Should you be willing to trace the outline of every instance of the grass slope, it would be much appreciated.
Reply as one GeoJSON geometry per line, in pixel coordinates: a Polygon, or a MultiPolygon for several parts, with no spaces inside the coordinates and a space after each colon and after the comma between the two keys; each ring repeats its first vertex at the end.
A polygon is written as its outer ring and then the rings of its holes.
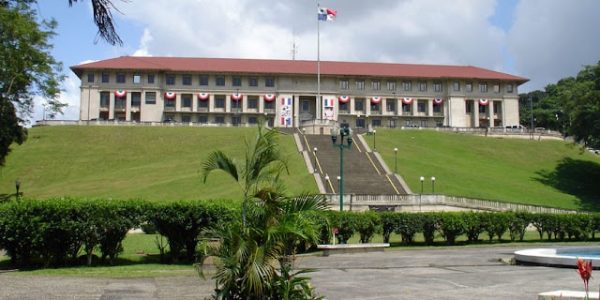
{"type": "MultiPolygon", "coordinates": [[[[452,133],[445,133],[426,130],[392,130],[378,129],[376,138],[377,148],[390,168],[394,170],[394,147],[398,147],[398,170],[415,194],[421,191],[420,176],[425,176],[424,193],[432,193],[431,175],[436,177],[435,192],[444,194],[476,198],[573,209],[585,209],[598,210],[600,202],[600,157],[580,150],[577,146],[560,141],[547,141],[489,138],[477,136],[452,133]]],[[[366,136],[366,140],[373,146],[373,136],[366,136]]]]}
{"type": "MultiPolygon", "coordinates": [[[[0,169],[0,193],[14,194],[14,183],[17,178],[21,181],[21,189],[25,197],[44,198],[63,196],[134,198],[154,200],[241,198],[241,190],[235,181],[221,172],[211,174],[206,184],[202,183],[200,171],[202,163],[211,151],[218,149],[241,160],[245,149],[245,140],[255,136],[256,128],[203,128],[181,127],[146,127],[57,126],[53,127],[38,127],[30,129],[28,140],[22,145],[13,145],[5,166],[0,169]]],[[[290,175],[283,178],[290,193],[317,192],[313,177],[307,172],[302,158],[298,153],[291,135],[279,135],[280,148],[287,154],[290,175]]]]}

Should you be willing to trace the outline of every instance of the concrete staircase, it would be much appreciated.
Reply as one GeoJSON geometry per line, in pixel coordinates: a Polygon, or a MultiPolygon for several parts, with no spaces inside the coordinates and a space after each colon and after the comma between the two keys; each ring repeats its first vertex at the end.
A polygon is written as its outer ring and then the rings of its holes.
{"type": "MultiPolygon", "coordinates": [[[[364,194],[379,195],[408,194],[402,187],[400,181],[383,166],[379,162],[374,153],[367,149],[359,140],[358,135],[353,135],[353,146],[349,149],[344,149],[344,194],[364,194]]],[[[304,135],[300,134],[300,139],[303,144],[303,148],[308,151],[312,166],[316,164],[316,171],[323,181],[326,192],[335,194],[339,192],[339,183],[337,178],[340,174],[340,148],[333,146],[330,135],[304,135]],[[313,150],[316,146],[316,158],[313,150]],[[329,182],[325,180],[327,175],[329,182]]]]}

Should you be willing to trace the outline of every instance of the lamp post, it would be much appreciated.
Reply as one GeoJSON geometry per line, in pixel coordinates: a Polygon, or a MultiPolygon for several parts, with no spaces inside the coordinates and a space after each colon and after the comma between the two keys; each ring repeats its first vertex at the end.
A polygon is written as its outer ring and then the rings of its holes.
{"type": "Polygon", "coordinates": [[[329,182],[330,179],[328,175],[325,176],[325,181],[326,185],[330,183],[329,182]]]}
{"type": "Polygon", "coordinates": [[[419,199],[419,211],[421,211],[421,204],[422,200],[423,188],[424,180],[425,180],[424,176],[420,176],[421,187],[421,191],[419,199]]]}
{"type": "Polygon", "coordinates": [[[398,148],[394,148],[394,156],[395,166],[394,170],[396,174],[398,173],[397,168],[397,158],[398,148]]]}
{"type": "Polygon", "coordinates": [[[334,147],[338,147],[340,150],[340,175],[338,176],[339,184],[339,201],[340,211],[343,211],[343,205],[344,183],[344,168],[343,170],[344,162],[344,149],[350,149],[352,145],[352,131],[348,123],[342,123],[339,130],[335,127],[331,129],[331,136],[332,142],[334,147]],[[337,143],[338,135],[340,136],[340,144],[337,143]]]}
{"type": "Polygon", "coordinates": [[[316,174],[317,170],[317,151],[318,151],[317,147],[315,147],[313,148],[314,162],[314,171],[316,174]]]}
{"type": "Polygon", "coordinates": [[[375,152],[377,151],[376,146],[376,131],[374,128],[373,133],[374,150],[375,152]]]}
{"type": "Polygon", "coordinates": [[[433,176],[431,177],[432,185],[432,194],[435,194],[435,182],[436,178],[433,176]]]}
{"type": "Polygon", "coordinates": [[[17,201],[19,199],[20,187],[21,183],[19,179],[18,178],[15,182],[16,193],[16,197],[17,201]]]}

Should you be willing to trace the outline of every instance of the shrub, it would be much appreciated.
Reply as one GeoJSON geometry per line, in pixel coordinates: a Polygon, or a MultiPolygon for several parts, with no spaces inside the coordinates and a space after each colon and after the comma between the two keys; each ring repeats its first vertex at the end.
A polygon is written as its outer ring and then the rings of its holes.
{"type": "Polygon", "coordinates": [[[463,212],[462,217],[464,222],[465,230],[466,235],[469,242],[476,242],[479,240],[479,236],[484,230],[483,222],[482,213],[472,212],[463,212]]]}
{"type": "Polygon", "coordinates": [[[489,242],[493,240],[494,236],[496,236],[499,242],[501,239],[503,234],[508,230],[509,224],[508,225],[509,219],[509,215],[504,212],[494,212],[490,213],[482,213],[481,218],[482,216],[482,220],[484,231],[488,234],[489,242]]]}
{"type": "Polygon", "coordinates": [[[355,232],[356,225],[355,224],[356,222],[355,213],[351,212],[345,211],[343,212],[330,212],[329,217],[330,223],[332,227],[337,228],[338,232],[337,235],[338,243],[342,244],[346,244],[348,240],[352,237],[355,232]]]}
{"type": "Polygon", "coordinates": [[[369,243],[374,235],[380,227],[381,221],[377,212],[369,211],[362,212],[356,213],[355,212],[354,217],[355,217],[354,224],[355,229],[360,234],[360,243],[369,243]]]}
{"type": "Polygon", "coordinates": [[[389,243],[390,241],[390,236],[392,232],[394,232],[397,222],[397,220],[398,214],[394,212],[385,211],[387,212],[381,212],[380,215],[381,225],[382,229],[383,241],[385,243],[389,243]]]}
{"type": "Polygon", "coordinates": [[[416,213],[399,213],[396,219],[396,225],[395,232],[401,235],[402,241],[404,244],[409,245],[413,243],[415,234],[421,231],[422,227],[422,219],[420,214],[416,213]]]}
{"type": "Polygon", "coordinates": [[[510,213],[509,216],[509,228],[508,228],[510,236],[511,241],[514,241],[518,236],[519,241],[523,241],[526,230],[530,223],[532,222],[533,218],[532,214],[524,211],[518,211],[520,212],[510,213]]]}
{"type": "Polygon", "coordinates": [[[439,229],[442,235],[445,239],[448,244],[451,245],[455,244],[456,238],[461,235],[465,232],[465,225],[463,220],[461,214],[457,213],[449,212],[440,214],[439,225],[439,229]]]}
{"type": "Polygon", "coordinates": [[[440,213],[421,213],[421,219],[422,231],[425,242],[427,245],[431,245],[434,243],[435,233],[439,226],[440,218],[440,213]]]}

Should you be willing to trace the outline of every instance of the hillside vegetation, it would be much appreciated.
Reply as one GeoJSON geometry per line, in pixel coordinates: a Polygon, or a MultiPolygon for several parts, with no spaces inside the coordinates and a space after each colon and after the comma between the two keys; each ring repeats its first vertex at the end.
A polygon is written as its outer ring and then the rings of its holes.
{"type": "MultiPolygon", "coordinates": [[[[393,172],[394,166],[394,147],[398,148],[398,171],[404,178],[414,193],[421,193],[420,175],[426,178],[423,185],[424,193],[432,193],[431,177],[436,176],[435,192],[449,195],[464,196],[474,198],[576,209],[589,209],[598,210],[600,206],[600,156],[592,154],[571,143],[560,141],[545,141],[502,138],[491,138],[453,133],[445,133],[426,130],[388,130],[382,129],[377,131],[376,142],[377,149],[382,155],[393,172]]],[[[373,146],[373,136],[365,136],[367,141],[373,146]]]]}
{"type": "MultiPolygon", "coordinates": [[[[201,166],[210,151],[218,149],[241,160],[245,149],[245,140],[255,136],[256,128],[203,128],[181,127],[144,127],[57,126],[53,127],[38,127],[30,129],[28,140],[21,146],[13,145],[13,150],[7,159],[6,166],[0,169],[0,194],[13,194],[15,190],[15,180],[19,179],[25,197],[45,198],[59,196],[134,198],[157,200],[241,198],[242,193],[236,182],[219,171],[211,175],[205,185],[201,180],[201,166]]],[[[288,156],[289,174],[283,177],[289,193],[318,192],[313,177],[307,171],[291,135],[279,135],[280,147],[288,156]]]]}

